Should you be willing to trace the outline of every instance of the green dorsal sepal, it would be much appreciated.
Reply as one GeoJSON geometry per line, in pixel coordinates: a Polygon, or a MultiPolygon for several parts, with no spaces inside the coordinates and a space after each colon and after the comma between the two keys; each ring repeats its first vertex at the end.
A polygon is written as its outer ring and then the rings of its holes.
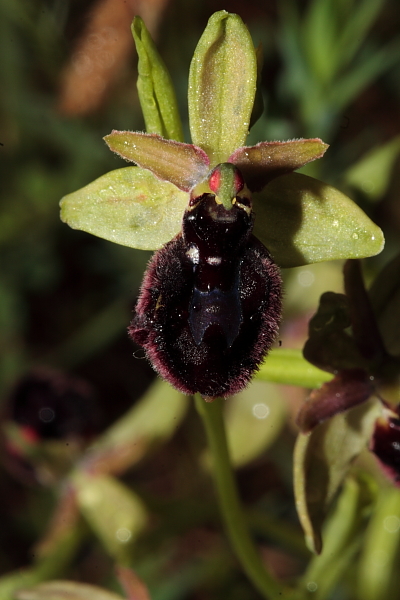
{"type": "Polygon", "coordinates": [[[233,201],[243,189],[245,184],[242,176],[239,170],[232,163],[221,163],[214,168],[210,175],[208,183],[211,190],[216,196],[216,198],[227,210],[231,209],[233,205],[233,201]]]}

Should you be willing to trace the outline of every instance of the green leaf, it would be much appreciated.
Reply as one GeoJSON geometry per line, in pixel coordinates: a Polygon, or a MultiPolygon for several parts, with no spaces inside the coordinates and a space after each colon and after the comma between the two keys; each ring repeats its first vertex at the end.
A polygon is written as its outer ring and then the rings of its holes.
{"type": "Polygon", "coordinates": [[[367,530],[359,564],[358,579],[358,597],[364,600],[375,600],[379,598],[393,598],[397,596],[400,582],[398,566],[398,560],[400,548],[400,490],[395,488],[386,488],[382,490],[367,530]]]}
{"type": "Polygon", "coordinates": [[[294,460],[294,483],[297,512],[306,537],[306,542],[309,548],[316,553],[320,553],[322,548],[321,528],[329,507],[346,475],[352,462],[367,445],[372,433],[374,423],[380,414],[382,409],[381,402],[374,397],[370,400],[315,427],[310,434],[299,434],[295,447],[294,460]]]}
{"type": "Polygon", "coordinates": [[[96,586],[87,584],[64,580],[56,580],[40,584],[29,589],[19,591],[15,596],[16,600],[124,600],[121,596],[96,586]]]}
{"type": "Polygon", "coordinates": [[[141,18],[137,16],[132,22],[131,29],[138,55],[138,78],[137,85],[139,98],[145,121],[147,133],[156,133],[168,139],[183,141],[182,127],[177,104],[175,93],[170,75],[152,40],[150,35],[141,18]]]}
{"type": "Polygon", "coordinates": [[[250,190],[255,191],[260,190],[273,179],[298,169],[311,161],[321,158],[329,146],[318,139],[299,139],[297,140],[287,141],[261,142],[254,146],[245,146],[237,149],[228,160],[236,165],[243,175],[244,179],[250,190]]]}
{"type": "Polygon", "coordinates": [[[332,292],[324,292],[320,299],[317,313],[312,317],[309,323],[309,337],[304,346],[303,355],[309,362],[322,369],[335,373],[341,370],[357,369],[362,368],[367,369],[370,363],[362,356],[353,337],[347,331],[352,324],[350,313],[349,301],[346,295],[332,292]]]}
{"type": "Polygon", "coordinates": [[[390,261],[386,264],[376,277],[368,291],[370,300],[375,314],[379,317],[388,310],[388,306],[397,294],[400,289],[400,252],[390,261]]]}
{"type": "Polygon", "coordinates": [[[47,572],[44,577],[39,570],[34,568],[19,568],[19,569],[7,574],[3,574],[0,578],[0,600],[8,600],[17,598],[16,591],[22,589],[20,588],[29,587],[35,585],[39,582],[46,579],[47,572]]]}
{"type": "Polygon", "coordinates": [[[125,555],[128,546],[134,542],[147,524],[148,519],[146,509],[139,497],[130,489],[112,477],[105,475],[93,475],[88,472],[81,471],[73,474],[72,481],[75,488],[77,500],[80,508],[87,521],[104,545],[111,556],[120,559],[125,555]]]}
{"type": "Polygon", "coordinates": [[[328,260],[348,258],[360,258],[378,254],[383,249],[384,243],[383,233],[378,226],[373,223],[357,205],[338,190],[313,178],[297,173],[292,173],[275,179],[259,194],[254,197],[254,210],[256,215],[254,233],[269,250],[277,263],[282,267],[293,267],[328,260]]]}
{"type": "Polygon", "coordinates": [[[212,16],[196,48],[190,67],[188,96],[190,129],[193,143],[205,150],[210,158],[211,167],[226,161],[236,148],[243,146],[247,137],[256,89],[257,69],[256,55],[249,32],[238,15],[230,14],[225,11],[219,11],[212,16]]]}
{"type": "Polygon", "coordinates": [[[135,248],[151,250],[157,249],[171,239],[180,231],[183,213],[188,201],[188,194],[179,190],[172,183],[159,181],[150,171],[136,167],[128,167],[110,172],[77,191],[66,196],[61,201],[61,219],[73,228],[82,230],[119,244],[135,248]]]}
{"type": "Polygon", "coordinates": [[[277,385],[254,381],[250,386],[240,393],[230,398],[226,408],[226,429],[229,451],[232,462],[236,467],[244,465],[258,457],[273,443],[281,431],[286,419],[285,403],[277,385]]]}
{"type": "Polygon", "coordinates": [[[82,539],[83,530],[81,524],[74,526],[70,526],[64,536],[58,538],[57,543],[52,546],[51,551],[43,550],[39,547],[39,556],[35,555],[35,560],[33,566],[28,568],[19,568],[0,577],[0,600],[9,600],[14,597],[16,591],[25,588],[29,588],[42,582],[59,576],[67,570],[77,553],[82,539]]]}
{"type": "Polygon", "coordinates": [[[335,46],[335,41],[337,34],[335,25],[336,21],[333,8],[328,1],[314,0],[308,5],[308,9],[302,21],[302,27],[300,31],[306,60],[310,70],[316,80],[325,86],[332,80],[336,57],[334,52],[335,46]]]}
{"type": "MultiPolygon", "coordinates": [[[[313,557],[301,579],[298,589],[312,591],[312,598],[316,600],[325,600],[331,597],[331,592],[336,585],[341,582],[355,555],[359,550],[363,542],[363,536],[368,519],[373,508],[376,495],[376,485],[373,479],[365,477],[348,478],[345,483],[343,489],[333,510],[329,515],[323,529],[324,543],[324,551],[319,555],[313,557]]],[[[377,595],[374,600],[381,596],[377,595]]],[[[361,594],[360,598],[365,598],[361,594]]]]}
{"type": "Polygon", "coordinates": [[[256,374],[256,378],[266,381],[305,387],[308,388],[315,388],[332,379],[332,375],[316,367],[307,361],[303,356],[301,350],[291,349],[272,349],[256,374]]]}
{"type": "Polygon", "coordinates": [[[364,42],[366,41],[368,35],[368,31],[372,26],[384,4],[385,0],[369,0],[364,2],[354,3],[352,8],[346,3],[345,13],[343,14],[335,42],[335,49],[339,60],[337,61],[338,69],[343,71],[351,63],[364,42]]]}
{"type": "Polygon", "coordinates": [[[376,278],[369,291],[370,300],[375,313],[380,331],[387,351],[394,356],[400,356],[400,338],[399,334],[400,328],[400,254],[387,264],[376,278]]]}
{"type": "Polygon", "coordinates": [[[396,160],[400,152],[400,136],[395,136],[390,142],[369,151],[354,165],[346,171],[345,178],[346,183],[359,189],[368,197],[373,201],[379,200],[384,194],[389,184],[392,171],[396,160]]]}
{"type": "Polygon", "coordinates": [[[373,373],[375,368],[380,366],[387,357],[383,342],[369,296],[365,288],[363,277],[361,269],[361,264],[359,260],[347,260],[344,266],[344,286],[347,299],[348,298],[351,321],[352,334],[357,347],[361,355],[370,363],[370,367],[373,373]]]}
{"type": "Polygon", "coordinates": [[[184,191],[189,191],[195,184],[204,179],[209,171],[209,160],[204,151],[193,145],[167,140],[155,134],[146,134],[138,132],[120,131],[114,131],[104,138],[110,149],[125,159],[134,162],[140,167],[150,170],[156,177],[164,181],[168,181],[184,191]]]}
{"type": "Polygon", "coordinates": [[[330,89],[329,100],[329,104],[338,111],[340,111],[355,98],[372,82],[380,77],[382,73],[398,65],[400,58],[400,44],[398,38],[396,37],[383,47],[375,48],[354,64],[351,70],[346,70],[330,89]]]}
{"type": "Polygon", "coordinates": [[[109,473],[120,472],[136,463],[157,444],[164,442],[172,436],[184,417],[188,407],[188,398],[161,379],[157,379],[149,388],[141,399],[125,414],[100,436],[90,449],[91,457],[91,463],[97,472],[109,473]]]}

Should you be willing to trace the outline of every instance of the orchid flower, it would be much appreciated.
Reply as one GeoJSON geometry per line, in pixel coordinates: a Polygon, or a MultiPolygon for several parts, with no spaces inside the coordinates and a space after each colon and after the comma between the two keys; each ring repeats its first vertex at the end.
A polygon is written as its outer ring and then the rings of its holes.
{"type": "Polygon", "coordinates": [[[309,162],[322,157],[329,146],[317,138],[282,141],[264,141],[252,146],[244,146],[254,111],[257,88],[257,54],[248,31],[239,16],[221,10],[211,17],[194,53],[189,74],[188,101],[191,144],[182,141],[182,130],[171,80],[141,19],[137,17],[131,25],[139,56],[138,90],[148,132],[114,131],[104,138],[110,149],[137,166],[115,170],[63,199],[61,218],[71,226],[133,248],[157,250],[145,276],[130,333],[134,340],[144,346],[147,355],[157,372],[184,393],[200,393],[207,399],[231,395],[245,386],[271,347],[277,333],[281,311],[281,282],[277,267],[291,267],[332,259],[366,257],[380,252],[383,246],[383,233],[351,200],[332,187],[307,176],[293,172],[309,162]]]}

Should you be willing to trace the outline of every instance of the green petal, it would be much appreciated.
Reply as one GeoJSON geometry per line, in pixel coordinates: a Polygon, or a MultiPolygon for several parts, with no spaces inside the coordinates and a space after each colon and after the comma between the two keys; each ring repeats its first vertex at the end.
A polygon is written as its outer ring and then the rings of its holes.
{"type": "Polygon", "coordinates": [[[254,197],[254,211],[256,215],[254,233],[270,251],[277,263],[282,267],[293,267],[327,260],[351,258],[362,258],[378,254],[383,249],[384,239],[382,231],[365,214],[356,204],[338,190],[313,178],[297,173],[293,173],[275,179],[259,194],[254,197]]]}
{"type": "Polygon", "coordinates": [[[265,185],[275,178],[298,169],[308,163],[322,157],[329,146],[317,138],[315,139],[303,139],[281,142],[277,141],[271,142],[262,142],[254,146],[247,146],[237,149],[228,160],[236,165],[241,172],[249,189],[253,191],[257,191],[262,190],[265,185]]]}
{"type": "Polygon", "coordinates": [[[110,172],[81,189],[64,197],[61,201],[61,219],[73,228],[82,230],[119,244],[135,248],[151,250],[157,249],[171,239],[180,231],[183,213],[188,201],[188,194],[179,190],[170,183],[157,180],[151,172],[137,167],[128,167],[110,172]]]}
{"type": "Polygon", "coordinates": [[[398,572],[398,560],[400,548],[400,539],[398,531],[398,524],[400,520],[400,489],[385,486],[380,492],[377,502],[372,513],[371,519],[365,532],[364,541],[358,568],[358,592],[357,597],[366,600],[375,600],[379,598],[395,598],[398,594],[399,581],[398,572]]]}
{"type": "Polygon", "coordinates": [[[367,445],[372,433],[374,422],[381,412],[381,403],[376,399],[372,399],[319,425],[309,434],[300,434],[297,439],[294,456],[294,483],[297,512],[305,534],[308,547],[316,553],[320,553],[322,548],[321,528],[330,505],[349,469],[352,462],[367,445]]]}
{"type": "Polygon", "coordinates": [[[244,145],[247,136],[255,96],[257,73],[256,55],[250,35],[239,16],[220,11],[212,16],[196,48],[190,67],[188,96],[190,128],[193,143],[205,150],[210,158],[212,167],[219,163],[225,162],[235,149],[244,145]]]}
{"type": "Polygon", "coordinates": [[[156,48],[152,39],[141,18],[136,16],[132,23],[131,29],[138,55],[138,78],[137,85],[139,98],[145,121],[147,133],[157,133],[168,139],[183,141],[182,127],[177,104],[174,88],[168,71],[156,48]]]}
{"type": "Polygon", "coordinates": [[[151,171],[155,176],[164,181],[169,181],[182,190],[189,191],[195,184],[204,179],[209,171],[209,160],[205,152],[196,146],[165,139],[155,134],[147,134],[139,132],[121,131],[114,131],[103,138],[111,150],[115,152],[125,159],[134,162],[143,168],[151,171]]]}
{"type": "Polygon", "coordinates": [[[249,129],[251,129],[264,113],[264,104],[263,97],[261,89],[261,85],[263,64],[263,50],[262,45],[260,42],[255,50],[256,54],[257,70],[257,74],[256,89],[254,101],[250,120],[249,129]]]}

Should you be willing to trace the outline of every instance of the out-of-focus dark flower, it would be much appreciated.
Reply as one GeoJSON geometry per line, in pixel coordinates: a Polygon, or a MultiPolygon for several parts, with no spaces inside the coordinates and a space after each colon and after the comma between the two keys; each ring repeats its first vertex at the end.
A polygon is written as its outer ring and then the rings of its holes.
{"type": "Polygon", "coordinates": [[[70,437],[76,437],[87,438],[93,436],[97,428],[92,389],[87,383],[82,380],[48,368],[36,368],[21,379],[14,388],[10,398],[9,418],[25,430],[31,439],[66,439],[70,437]]]}
{"type": "Polygon", "coordinates": [[[76,453],[82,451],[98,430],[98,417],[92,387],[83,380],[46,367],[39,367],[34,369],[19,380],[12,390],[5,411],[3,429],[5,446],[7,453],[7,466],[12,473],[28,479],[36,473],[40,479],[44,471],[57,473],[58,467],[63,471],[66,463],[69,463],[68,455],[76,456],[76,453]]]}

